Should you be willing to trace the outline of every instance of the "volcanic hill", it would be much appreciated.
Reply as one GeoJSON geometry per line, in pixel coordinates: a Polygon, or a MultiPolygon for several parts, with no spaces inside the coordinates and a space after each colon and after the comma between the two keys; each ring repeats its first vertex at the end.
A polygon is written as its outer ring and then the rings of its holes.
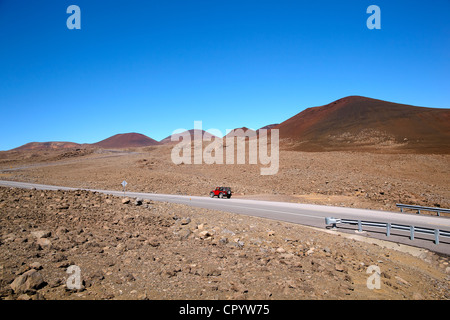
{"type": "Polygon", "coordinates": [[[92,144],[92,146],[102,148],[114,148],[112,149],[118,148],[141,147],[157,145],[160,143],[155,140],[142,134],[136,133],[127,133],[125,134],[118,134],[96,143],[92,144]]]}
{"type": "Polygon", "coordinates": [[[450,153],[450,109],[427,108],[395,103],[358,96],[349,96],[323,106],[310,108],[303,111],[278,125],[273,129],[279,129],[280,139],[290,140],[290,148],[294,150],[310,151],[355,150],[391,150],[418,153],[450,153]]]}

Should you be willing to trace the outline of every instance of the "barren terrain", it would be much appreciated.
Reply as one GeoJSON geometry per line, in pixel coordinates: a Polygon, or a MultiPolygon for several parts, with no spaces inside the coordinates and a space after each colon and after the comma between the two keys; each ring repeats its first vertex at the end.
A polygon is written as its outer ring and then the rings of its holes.
{"type": "Polygon", "coordinates": [[[448,258],[417,249],[418,257],[398,251],[386,249],[379,245],[364,243],[302,226],[173,204],[125,199],[84,191],[46,191],[0,188],[1,226],[0,259],[0,298],[5,299],[284,299],[449,299],[448,280],[448,258]],[[380,268],[380,288],[371,290],[367,287],[368,269],[373,264],[380,268]],[[80,267],[81,287],[77,289],[68,289],[68,268],[73,265],[80,267]]]}
{"type": "Polygon", "coordinates": [[[27,169],[0,172],[1,179],[75,187],[120,190],[122,180],[128,181],[128,191],[207,196],[212,188],[219,186],[230,186],[237,197],[330,205],[384,210],[399,211],[394,204],[399,203],[450,208],[450,155],[416,154],[382,154],[358,152],[314,152],[280,151],[280,167],[277,174],[268,176],[260,175],[260,165],[239,164],[207,165],[184,164],[176,165],[171,162],[171,151],[174,146],[164,145],[128,150],[135,151],[124,156],[123,153],[97,150],[79,150],[79,156],[63,151],[4,154],[0,161],[0,170],[22,167],[27,169]]]}
{"type": "MultiPolygon", "coordinates": [[[[297,225],[174,204],[145,202],[135,205],[135,198],[124,204],[120,198],[82,191],[73,192],[26,190],[1,188],[0,193],[0,241],[1,295],[2,299],[449,299],[450,268],[447,258],[422,249],[415,255],[297,225]],[[67,290],[67,268],[70,264],[80,266],[84,283],[82,290],[67,290]],[[366,285],[369,265],[378,265],[381,270],[381,289],[369,290],[366,285]]],[[[120,190],[123,179],[128,182],[127,191],[199,195],[206,196],[213,187],[221,185],[231,187],[235,197],[332,205],[398,211],[395,202],[432,206],[450,207],[450,155],[380,154],[348,152],[313,153],[290,151],[280,151],[280,171],[274,176],[260,176],[260,165],[174,165],[170,157],[172,147],[163,145],[115,152],[103,150],[8,152],[0,154],[0,179],[76,187],[120,190]]]]}

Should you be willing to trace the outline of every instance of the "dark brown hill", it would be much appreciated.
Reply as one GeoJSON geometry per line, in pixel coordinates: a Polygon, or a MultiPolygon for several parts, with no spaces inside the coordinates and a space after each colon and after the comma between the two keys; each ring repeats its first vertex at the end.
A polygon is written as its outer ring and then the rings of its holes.
{"type": "Polygon", "coordinates": [[[118,134],[96,143],[92,144],[92,146],[102,148],[109,148],[114,149],[136,147],[142,147],[156,145],[160,144],[155,140],[149,137],[142,134],[136,133],[127,133],[125,134],[118,134]]]}
{"type": "Polygon", "coordinates": [[[424,153],[450,153],[450,109],[442,109],[419,107],[395,103],[358,96],[350,96],[336,101],[324,106],[309,108],[278,125],[274,129],[279,129],[280,139],[285,139],[290,142],[290,148],[297,150],[312,151],[343,150],[391,150],[424,153]]]}

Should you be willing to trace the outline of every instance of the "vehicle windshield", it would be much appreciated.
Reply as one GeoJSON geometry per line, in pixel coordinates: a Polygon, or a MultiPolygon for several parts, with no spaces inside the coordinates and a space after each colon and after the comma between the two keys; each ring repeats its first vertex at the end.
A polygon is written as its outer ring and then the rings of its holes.
{"type": "Polygon", "coordinates": [[[231,191],[231,188],[229,187],[216,187],[215,191],[216,190],[221,191],[231,191]]]}

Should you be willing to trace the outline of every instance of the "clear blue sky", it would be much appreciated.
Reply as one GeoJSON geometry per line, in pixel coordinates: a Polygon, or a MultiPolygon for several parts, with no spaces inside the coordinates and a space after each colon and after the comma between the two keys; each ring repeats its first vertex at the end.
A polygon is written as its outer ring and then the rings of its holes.
{"type": "Polygon", "coordinates": [[[182,1],[120,1],[70,0],[42,1],[0,0],[0,150],[7,150],[32,141],[71,141],[81,143],[93,143],[118,133],[139,132],[160,141],[178,128],[193,129],[195,119],[203,121],[203,129],[215,128],[223,131],[244,126],[256,129],[268,124],[281,122],[308,107],[323,105],[348,95],[360,95],[401,103],[430,107],[449,108],[450,94],[450,0],[416,1],[409,0],[303,1],[228,0],[182,1]],[[70,30],[66,28],[67,6],[75,4],[81,8],[81,30],[70,30]],[[368,30],[366,8],[373,3],[381,8],[381,30],[368,30]]]}

